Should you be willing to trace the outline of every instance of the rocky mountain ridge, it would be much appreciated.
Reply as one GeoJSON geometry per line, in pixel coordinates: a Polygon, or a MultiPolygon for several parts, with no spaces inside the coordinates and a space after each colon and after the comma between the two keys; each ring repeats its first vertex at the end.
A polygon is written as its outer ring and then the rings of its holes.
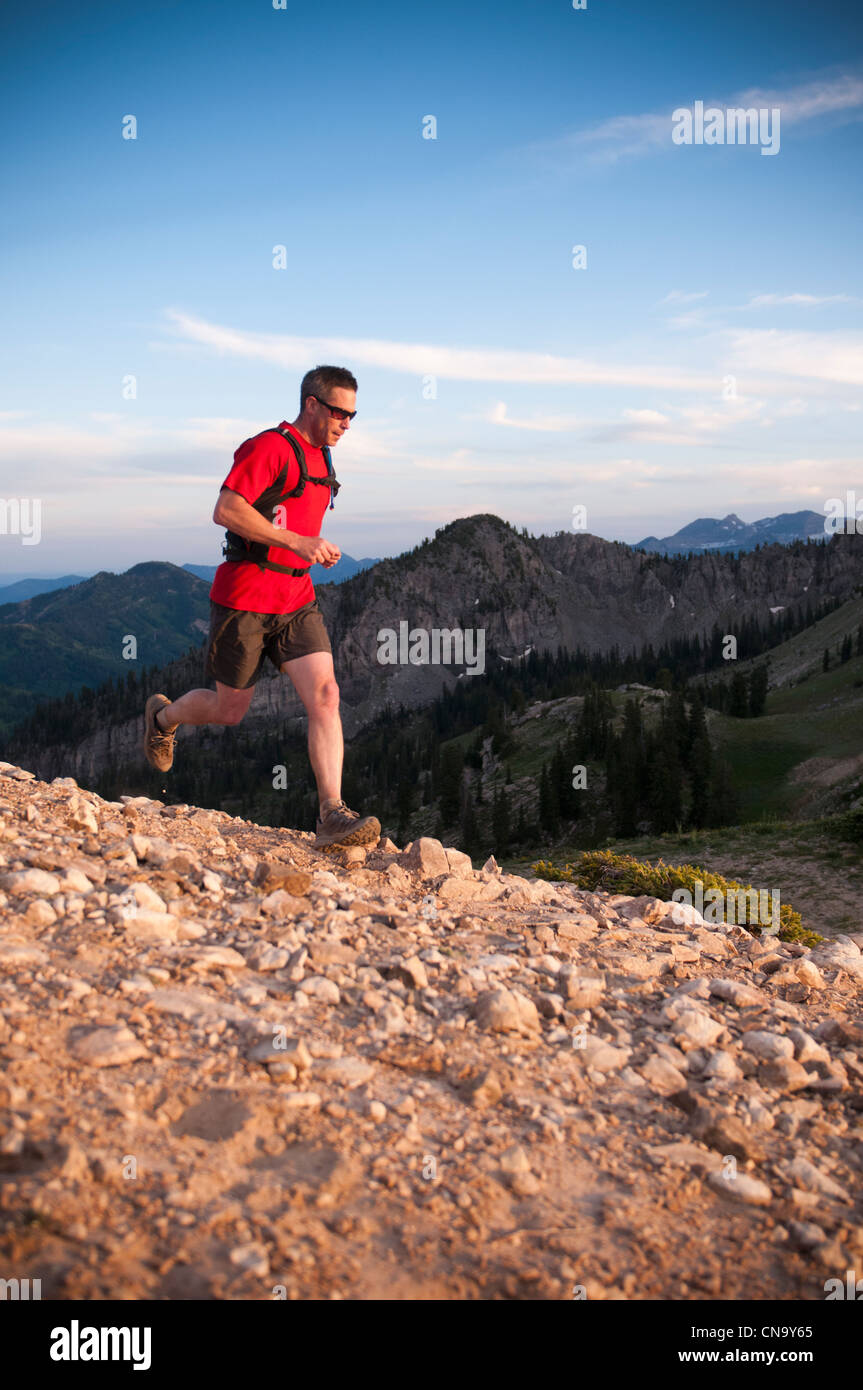
{"type": "Polygon", "coordinates": [[[482,869],[436,841],[319,852],[308,834],[256,826],[223,813],[128,796],[110,803],[65,777],[49,784],[6,762],[0,765],[0,1245],[4,1272],[41,1281],[43,1299],[312,1298],[817,1299],[863,1257],[863,1203],[856,1179],[863,1126],[862,934],[804,947],[759,937],[658,900],[611,895],[503,874],[491,858],[482,869]]]}
{"type": "MultiPolygon", "coordinates": [[[[430,703],[445,685],[471,677],[452,665],[379,662],[380,632],[400,628],[483,630],[485,649],[515,661],[533,646],[540,650],[631,651],[686,635],[709,633],[716,622],[732,633],[746,618],[768,619],[770,611],[854,593],[863,583],[863,535],[836,536],[826,545],[777,546],[737,557],[713,554],[686,559],[644,556],[623,545],[580,533],[527,539],[494,516],[478,516],[450,524],[431,542],[396,560],[385,560],[339,585],[325,586],[317,593],[332,643],[346,737],[390,706],[418,707],[430,703]]],[[[106,723],[70,747],[63,744],[61,728],[56,748],[16,747],[14,755],[43,775],[67,774],[91,782],[107,764],[127,767],[139,759],[139,718],[106,723]]],[[[291,684],[266,665],[245,723],[301,720],[305,714],[291,684]]],[[[203,683],[203,649],[165,665],[155,687],[172,697],[203,683]]],[[[202,736],[185,730],[181,738],[202,736]]]]}

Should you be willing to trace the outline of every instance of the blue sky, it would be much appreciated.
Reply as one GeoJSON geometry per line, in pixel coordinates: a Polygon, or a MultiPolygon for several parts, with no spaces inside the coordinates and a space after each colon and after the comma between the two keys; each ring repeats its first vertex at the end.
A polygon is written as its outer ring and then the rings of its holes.
{"type": "Polygon", "coordinates": [[[669,533],[699,515],[755,517],[812,507],[854,488],[862,500],[861,145],[863,130],[863,21],[853,5],[633,3],[454,3],[272,8],[272,0],[9,6],[2,15],[2,297],[6,312],[0,405],[0,497],[41,498],[40,545],[0,534],[0,573],[88,573],[152,559],[216,564],[221,540],[211,509],[239,442],[296,411],[302,371],[322,360],[350,366],[359,379],[358,418],[334,455],[343,488],[324,533],[354,556],[398,554],[455,517],[488,510],[536,533],[570,530],[574,506],[587,507],[587,530],[618,540],[669,533]],[[779,153],[765,156],[757,144],[674,145],[671,112],[695,104],[781,110],[779,153]],[[136,117],[137,139],[122,139],[122,120],[136,117]],[[573,268],[573,246],[586,246],[586,268],[573,268]],[[424,117],[437,119],[437,139],[423,139],[424,117]],[[282,245],[287,268],[273,268],[273,248],[282,245]],[[136,398],[122,396],[127,376],[136,377],[136,398]]]}

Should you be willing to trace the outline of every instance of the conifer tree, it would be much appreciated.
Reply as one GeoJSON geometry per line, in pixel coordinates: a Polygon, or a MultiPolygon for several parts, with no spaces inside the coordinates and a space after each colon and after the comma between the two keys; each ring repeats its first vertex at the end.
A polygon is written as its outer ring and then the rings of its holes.
{"type": "Polygon", "coordinates": [[[746,679],[742,672],[734,672],[731,684],[729,707],[729,714],[733,717],[746,717],[749,711],[749,698],[746,679]]]}
{"type": "Polygon", "coordinates": [[[440,815],[445,826],[451,824],[457,819],[460,809],[460,799],[462,780],[462,757],[459,749],[450,745],[445,748],[441,757],[440,780],[440,815]]]}
{"type": "Polygon", "coordinates": [[[509,807],[509,799],[503,790],[497,789],[494,796],[492,819],[492,825],[495,843],[495,853],[501,855],[508,853],[511,837],[511,829],[509,807]]]}
{"type": "Polygon", "coordinates": [[[479,840],[478,827],[472,798],[468,792],[463,798],[460,828],[460,836],[463,852],[473,855],[477,853],[479,848],[479,840]]]}
{"type": "Polygon", "coordinates": [[[749,687],[749,716],[756,717],[762,715],[765,711],[768,686],[768,675],[767,666],[763,664],[754,668],[750,674],[749,687]]]}

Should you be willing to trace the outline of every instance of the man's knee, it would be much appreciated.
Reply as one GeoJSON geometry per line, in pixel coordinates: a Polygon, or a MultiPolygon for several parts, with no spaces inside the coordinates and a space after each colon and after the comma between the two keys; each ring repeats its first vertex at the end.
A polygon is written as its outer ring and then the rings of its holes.
{"type": "Polygon", "coordinates": [[[232,709],[230,708],[223,711],[221,717],[217,722],[227,726],[234,726],[239,724],[244,718],[246,711],[245,709],[232,709]]]}
{"type": "Polygon", "coordinates": [[[340,697],[339,686],[334,676],[330,676],[321,681],[315,689],[313,696],[313,707],[320,712],[332,712],[338,709],[340,697]]]}
{"type": "Polygon", "coordinates": [[[219,698],[216,716],[214,722],[229,726],[237,725],[243,720],[251,701],[253,690],[234,690],[224,686],[219,692],[219,698]]]}

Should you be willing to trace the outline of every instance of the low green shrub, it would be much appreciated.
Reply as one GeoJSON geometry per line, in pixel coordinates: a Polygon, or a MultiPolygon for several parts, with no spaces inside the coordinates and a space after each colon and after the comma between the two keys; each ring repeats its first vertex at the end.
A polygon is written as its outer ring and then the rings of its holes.
{"type": "Polygon", "coordinates": [[[863,807],[858,807],[832,818],[829,828],[832,834],[843,840],[847,840],[859,845],[863,845],[863,807]]]}
{"type": "MultiPolygon", "coordinates": [[[[758,892],[750,885],[744,885],[695,865],[687,864],[676,866],[667,864],[661,859],[654,864],[637,860],[633,855],[617,854],[610,850],[584,851],[577,861],[560,866],[541,860],[531,865],[537,878],[569,882],[586,891],[602,891],[633,896],[647,895],[670,902],[676,889],[686,889],[696,899],[696,884],[700,881],[705,898],[710,890],[717,890],[725,897],[733,891],[737,906],[743,905],[745,920],[742,924],[755,935],[760,935],[762,929],[748,894],[758,892]]],[[[800,914],[787,903],[781,903],[779,913],[780,929],[777,938],[782,941],[797,941],[807,946],[814,946],[823,939],[820,935],[804,928],[800,914]]]]}

